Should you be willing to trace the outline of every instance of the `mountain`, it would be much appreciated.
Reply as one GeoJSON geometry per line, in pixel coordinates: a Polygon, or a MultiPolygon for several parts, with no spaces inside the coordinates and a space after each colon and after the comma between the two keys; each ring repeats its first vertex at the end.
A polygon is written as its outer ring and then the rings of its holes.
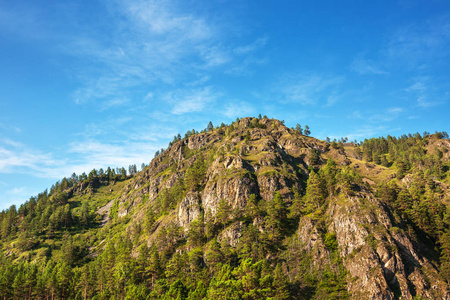
{"type": "Polygon", "coordinates": [[[210,126],[202,132],[188,132],[184,138],[177,137],[140,172],[130,165],[129,174],[123,169],[92,170],[89,174],[64,178],[50,189],[29,200],[18,209],[14,206],[1,213],[0,296],[6,299],[323,299],[450,299],[450,142],[446,132],[428,133],[368,139],[361,143],[341,141],[323,141],[309,136],[309,130],[287,128],[281,120],[263,118],[240,118],[230,125],[210,126]]]}

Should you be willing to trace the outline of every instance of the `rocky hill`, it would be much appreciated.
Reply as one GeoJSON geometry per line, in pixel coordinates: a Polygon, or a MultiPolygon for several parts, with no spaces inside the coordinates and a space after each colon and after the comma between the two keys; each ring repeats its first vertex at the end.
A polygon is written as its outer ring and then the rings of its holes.
{"type": "Polygon", "coordinates": [[[177,138],[144,169],[130,176],[109,170],[61,181],[51,190],[31,199],[17,210],[13,207],[0,214],[2,241],[0,295],[6,298],[155,299],[346,299],[450,299],[450,263],[450,170],[450,142],[446,133],[418,134],[366,140],[362,143],[348,143],[344,141],[322,141],[306,135],[299,129],[287,128],[281,121],[265,118],[242,118],[233,123],[177,138]]]}

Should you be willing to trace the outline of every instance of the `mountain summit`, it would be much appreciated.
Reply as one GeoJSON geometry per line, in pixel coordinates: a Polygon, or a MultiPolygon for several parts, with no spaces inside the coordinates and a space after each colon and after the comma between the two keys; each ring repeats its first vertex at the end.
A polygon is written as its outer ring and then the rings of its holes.
{"type": "Polygon", "coordinates": [[[87,175],[65,178],[50,189],[34,197],[17,209],[13,207],[1,213],[0,294],[3,298],[36,299],[353,299],[450,299],[450,190],[450,142],[446,132],[429,133],[370,139],[360,143],[347,143],[346,139],[322,141],[309,136],[309,129],[287,128],[282,121],[265,118],[240,118],[230,125],[212,126],[200,133],[188,132],[184,138],[176,137],[167,150],[161,151],[141,172],[132,167],[129,174],[123,169],[94,170],[87,175]]]}

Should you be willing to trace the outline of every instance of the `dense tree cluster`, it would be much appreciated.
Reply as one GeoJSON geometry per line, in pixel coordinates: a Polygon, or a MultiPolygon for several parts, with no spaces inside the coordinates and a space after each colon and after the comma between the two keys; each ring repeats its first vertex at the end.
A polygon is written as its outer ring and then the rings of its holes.
{"type": "MultiPolygon", "coordinates": [[[[428,146],[432,140],[448,138],[447,132],[437,132],[431,135],[425,131],[423,138],[419,133],[404,135],[398,138],[390,136],[378,138],[366,139],[362,144],[362,158],[367,161],[389,167],[393,165],[396,167],[398,176],[401,178],[409,172],[413,172],[421,170],[426,170],[430,172],[432,176],[436,176],[439,180],[444,173],[444,166],[441,160],[444,154],[439,148],[428,149],[428,146]]],[[[447,147],[442,150],[446,151],[447,147]]]]}
{"type": "Polygon", "coordinates": [[[407,176],[406,184],[402,184],[397,180],[392,180],[388,183],[382,182],[376,188],[376,195],[394,208],[402,222],[406,222],[412,229],[419,233],[419,237],[425,241],[430,239],[439,247],[441,258],[441,274],[450,284],[450,208],[444,204],[445,197],[443,187],[438,183],[449,179],[449,161],[443,157],[448,151],[447,147],[436,148],[436,141],[443,139],[448,139],[448,134],[444,132],[437,132],[433,135],[425,131],[422,137],[419,133],[404,135],[398,138],[390,136],[366,140],[361,144],[362,149],[361,154],[364,160],[388,167],[394,168],[398,179],[402,179],[407,176]]]}

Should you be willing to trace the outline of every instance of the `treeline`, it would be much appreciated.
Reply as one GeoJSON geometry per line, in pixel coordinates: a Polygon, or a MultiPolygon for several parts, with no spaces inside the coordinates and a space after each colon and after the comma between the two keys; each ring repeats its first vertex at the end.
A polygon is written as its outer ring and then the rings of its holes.
{"type": "Polygon", "coordinates": [[[18,209],[13,205],[8,210],[0,212],[0,217],[1,229],[0,227],[1,238],[3,242],[9,241],[17,238],[15,245],[19,250],[24,251],[30,250],[37,246],[42,239],[51,238],[55,237],[55,234],[64,230],[71,230],[83,228],[89,228],[95,222],[95,215],[91,213],[87,203],[83,203],[78,214],[73,214],[73,209],[70,204],[68,195],[66,192],[50,195],[46,191],[35,197],[33,197],[18,209]]]}
{"type": "Polygon", "coordinates": [[[404,177],[407,173],[421,170],[429,175],[437,179],[441,179],[448,167],[442,163],[443,156],[448,150],[445,146],[440,149],[435,146],[429,147],[431,141],[442,139],[448,139],[449,135],[445,132],[437,132],[432,135],[425,131],[423,137],[419,133],[404,135],[398,138],[390,136],[377,138],[367,139],[361,145],[362,150],[361,153],[363,159],[369,162],[373,162],[388,167],[395,166],[397,170],[397,174],[399,178],[404,177]]]}
{"type": "MultiPolygon", "coordinates": [[[[50,191],[46,190],[36,196],[32,197],[18,208],[14,205],[7,209],[0,212],[0,237],[4,240],[10,240],[18,236],[19,240],[17,244],[18,248],[24,251],[29,250],[38,244],[39,236],[53,237],[55,232],[79,228],[88,228],[95,223],[95,216],[86,202],[83,202],[78,214],[73,213],[74,209],[69,202],[70,199],[74,194],[81,193],[87,189],[90,193],[94,193],[97,188],[102,185],[108,185],[116,182],[125,180],[134,175],[138,172],[136,165],[129,165],[128,172],[124,167],[115,169],[108,167],[105,172],[101,167],[99,170],[94,169],[87,175],[84,173],[78,176],[74,172],[70,178],[64,178],[51,186],[50,191]]],[[[142,164],[141,169],[145,168],[145,164],[142,164]]]]}
{"type": "MultiPolygon", "coordinates": [[[[436,249],[440,256],[440,272],[445,281],[450,282],[450,207],[444,203],[449,200],[445,198],[444,190],[432,177],[424,175],[424,172],[420,171],[409,176],[408,185],[400,185],[393,181],[387,183],[382,183],[377,186],[377,196],[382,199],[392,207],[399,221],[399,227],[405,227],[416,233],[419,239],[424,243],[430,245],[436,245],[436,249]]],[[[396,226],[391,230],[399,230],[396,226]]]]}
{"type": "Polygon", "coordinates": [[[450,138],[446,132],[436,132],[432,134],[425,132],[421,136],[419,133],[404,135],[398,138],[389,136],[377,138],[367,139],[361,145],[362,150],[360,154],[364,160],[396,169],[396,180],[380,183],[376,188],[376,194],[394,209],[398,218],[412,230],[417,233],[422,242],[437,245],[437,249],[440,254],[441,274],[444,279],[450,283],[450,207],[444,203],[449,200],[445,193],[445,186],[440,182],[449,178],[449,159],[445,157],[448,151],[447,147],[439,147],[437,141],[450,138]],[[407,181],[398,182],[406,176],[408,176],[407,181]]]}

